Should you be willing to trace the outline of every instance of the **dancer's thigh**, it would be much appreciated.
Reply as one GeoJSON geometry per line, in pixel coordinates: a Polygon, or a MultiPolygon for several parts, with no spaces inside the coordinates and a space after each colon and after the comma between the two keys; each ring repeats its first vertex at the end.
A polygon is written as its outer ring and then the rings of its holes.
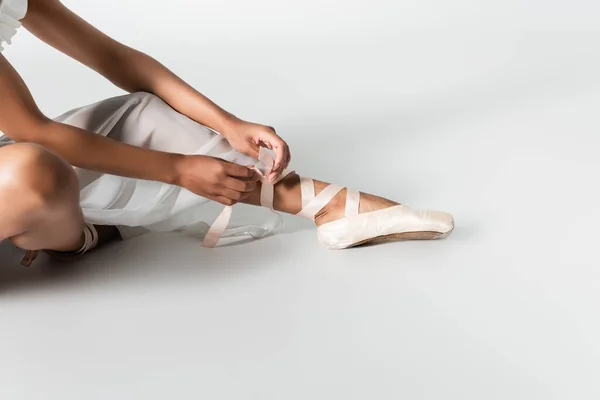
{"type": "Polygon", "coordinates": [[[73,110],[55,120],[98,133],[118,141],[144,148],[168,152],[187,154],[202,154],[222,158],[239,164],[246,165],[253,163],[253,159],[232,149],[228,142],[216,132],[176,111],[158,97],[149,93],[139,92],[108,99],[73,110]]]}

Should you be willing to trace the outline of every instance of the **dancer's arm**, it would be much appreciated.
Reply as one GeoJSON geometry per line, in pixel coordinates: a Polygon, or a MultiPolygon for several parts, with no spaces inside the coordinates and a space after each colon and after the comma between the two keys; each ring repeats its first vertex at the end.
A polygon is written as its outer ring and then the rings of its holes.
{"type": "Polygon", "coordinates": [[[37,143],[58,154],[72,165],[91,170],[117,175],[164,182],[179,185],[207,198],[229,205],[245,198],[246,194],[254,189],[258,176],[255,172],[248,168],[207,156],[189,156],[149,150],[125,144],[79,128],[56,122],[43,115],[35,103],[25,83],[4,56],[0,54],[0,131],[17,142],[37,143]]]}
{"type": "Polygon", "coordinates": [[[263,125],[243,121],[223,109],[193,88],[153,58],[141,52],[126,46],[112,39],[89,24],[62,5],[59,0],[29,0],[29,9],[23,25],[34,34],[47,43],[98,72],[119,87],[129,92],[144,91],[153,93],[160,97],[174,109],[196,121],[208,126],[223,134],[234,148],[254,157],[258,156],[259,145],[272,148],[276,154],[276,165],[270,178],[277,179],[290,160],[288,145],[278,136],[273,128],[263,125]]]}

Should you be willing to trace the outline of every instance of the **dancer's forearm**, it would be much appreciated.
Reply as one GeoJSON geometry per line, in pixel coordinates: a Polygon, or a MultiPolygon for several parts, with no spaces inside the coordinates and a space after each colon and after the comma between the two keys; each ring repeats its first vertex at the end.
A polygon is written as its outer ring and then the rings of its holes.
{"type": "Polygon", "coordinates": [[[155,94],[180,113],[221,133],[228,133],[233,123],[237,121],[236,117],[216,104],[204,95],[192,87],[159,62],[146,54],[130,48],[122,48],[117,52],[118,56],[114,59],[111,72],[106,75],[114,84],[129,92],[144,91],[155,94]]]}
{"type": "Polygon", "coordinates": [[[47,43],[98,72],[119,87],[129,92],[146,91],[159,96],[174,109],[187,116],[222,133],[228,132],[231,122],[237,119],[187,84],[167,68],[151,57],[114,40],[101,32],[69,10],[59,0],[29,0],[29,10],[23,22],[26,28],[47,43]]]}
{"type": "Polygon", "coordinates": [[[116,175],[173,183],[178,182],[178,161],[183,157],[179,155],[153,151],[132,146],[112,140],[91,132],[68,125],[56,122],[43,115],[33,99],[29,90],[19,75],[4,57],[0,54],[0,130],[14,141],[36,143],[52,150],[72,165],[83,168],[116,175]]]}
{"type": "Polygon", "coordinates": [[[28,0],[28,14],[23,21],[24,26],[41,39],[47,43],[98,72],[116,85],[130,92],[145,91],[155,94],[162,99],[178,112],[223,134],[234,149],[252,157],[257,157],[260,146],[272,149],[276,155],[276,161],[268,180],[277,180],[290,161],[289,147],[282,138],[278,136],[274,128],[264,125],[243,121],[220,107],[186,83],[152,57],[122,44],[104,34],[65,7],[59,0],[28,0]]]}
{"type": "Polygon", "coordinates": [[[90,170],[122,176],[163,182],[173,184],[177,183],[179,177],[177,167],[178,162],[183,156],[175,154],[150,150],[129,145],[65,124],[49,121],[40,128],[31,141],[35,142],[54,152],[74,166],[90,170]]]}

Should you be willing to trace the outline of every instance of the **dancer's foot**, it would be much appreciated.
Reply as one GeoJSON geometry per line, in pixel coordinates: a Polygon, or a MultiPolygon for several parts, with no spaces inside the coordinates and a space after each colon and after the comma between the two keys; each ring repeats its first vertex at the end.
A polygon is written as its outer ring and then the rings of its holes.
{"type": "MultiPolygon", "coordinates": [[[[315,224],[319,226],[338,220],[345,217],[345,210],[347,194],[347,189],[344,189],[339,193],[325,206],[319,211],[315,217],[315,224]]],[[[359,214],[362,214],[379,210],[399,205],[399,203],[380,197],[360,192],[359,210],[359,214]]]]}
{"type": "MultiPolygon", "coordinates": [[[[60,261],[70,261],[76,259],[89,252],[101,246],[113,241],[121,240],[121,236],[118,229],[113,226],[96,225],[85,223],[81,238],[76,250],[70,251],[65,251],[43,250],[48,254],[50,258],[60,261]]],[[[37,258],[38,251],[27,251],[21,263],[24,266],[30,266],[33,261],[37,258]]]]}
{"type": "Polygon", "coordinates": [[[448,236],[454,228],[453,216],[445,212],[416,210],[387,199],[345,188],[338,185],[333,185],[303,177],[290,173],[275,189],[270,185],[263,184],[261,188],[261,205],[292,213],[313,220],[318,227],[319,240],[327,247],[333,249],[341,249],[381,241],[438,239],[448,236]]]}
{"type": "MultiPolygon", "coordinates": [[[[386,199],[333,185],[326,187],[322,192],[329,191],[328,195],[320,192],[316,196],[312,193],[305,193],[310,189],[310,184],[304,184],[302,196],[304,200],[303,210],[298,214],[308,218],[313,216],[318,228],[318,236],[321,243],[331,249],[342,249],[361,245],[387,241],[440,239],[449,235],[454,230],[454,221],[452,216],[446,212],[416,210],[386,199]]],[[[312,185],[313,180],[308,180],[312,185]]]]}
{"type": "MultiPolygon", "coordinates": [[[[453,216],[445,212],[416,210],[383,198],[363,193],[337,185],[330,184],[299,176],[291,171],[286,171],[276,186],[261,178],[260,193],[254,193],[246,202],[304,217],[313,220],[318,227],[318,236],[322,244],[331,249],[341,249],[379,241],[438,239],[448,236],[454,228],[453,216]]],[[[205,238],[204,243],[205,247],[214,247],[228,224],[232,209],[228,206],[216,220],[205,238]]],[[[267,155],[263,160],[259,154],[263,166],[273,164],[267,155]]],[[[263,171],[258,166],[256,170],[263,171]]]]}
{"type": "Polygon", "coordinates": [[[60,261],[69,261],[77,259],[86,254],[110,242],[121,239],[118,229],[114,226],[96,225],[85,223],[83,232],[81,246],[76,250],[67,252],[46,250],[45,251],[51,258],[60,261]]]}

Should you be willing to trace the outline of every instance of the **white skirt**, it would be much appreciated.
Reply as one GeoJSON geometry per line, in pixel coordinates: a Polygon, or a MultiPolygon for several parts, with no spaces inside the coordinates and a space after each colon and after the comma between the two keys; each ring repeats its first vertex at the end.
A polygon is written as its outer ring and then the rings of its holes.
{"type": "MultiPolygon", "coordinates": [[[[122,177],[75,168],[81,187],[80,203],[86,221],[96,224],[117,226],[125,238],[147,231],[164,232],[180,230],[203,238],[222,205],[177,186],[151,181],[122,177]]],[[[185,154],[201,154],[219,158],[242,165],[254,165],[257,160],[234,150],[223,137],[211,129],[177,112],[156,96],[148,93],[135,93],[108,99],[70,111],[58,117],[56,121],[78,127],[124,143],[148,149],[185,154]]],[[[266,218],[262,212],[260,225],[235,225],[224,233],[223,237],[245,235],[262,238],[281,225],[281,218],[275,213],[266,218]]],[[[0,146],[11,142],[5,137],[0,137],[0,146]]]]}

